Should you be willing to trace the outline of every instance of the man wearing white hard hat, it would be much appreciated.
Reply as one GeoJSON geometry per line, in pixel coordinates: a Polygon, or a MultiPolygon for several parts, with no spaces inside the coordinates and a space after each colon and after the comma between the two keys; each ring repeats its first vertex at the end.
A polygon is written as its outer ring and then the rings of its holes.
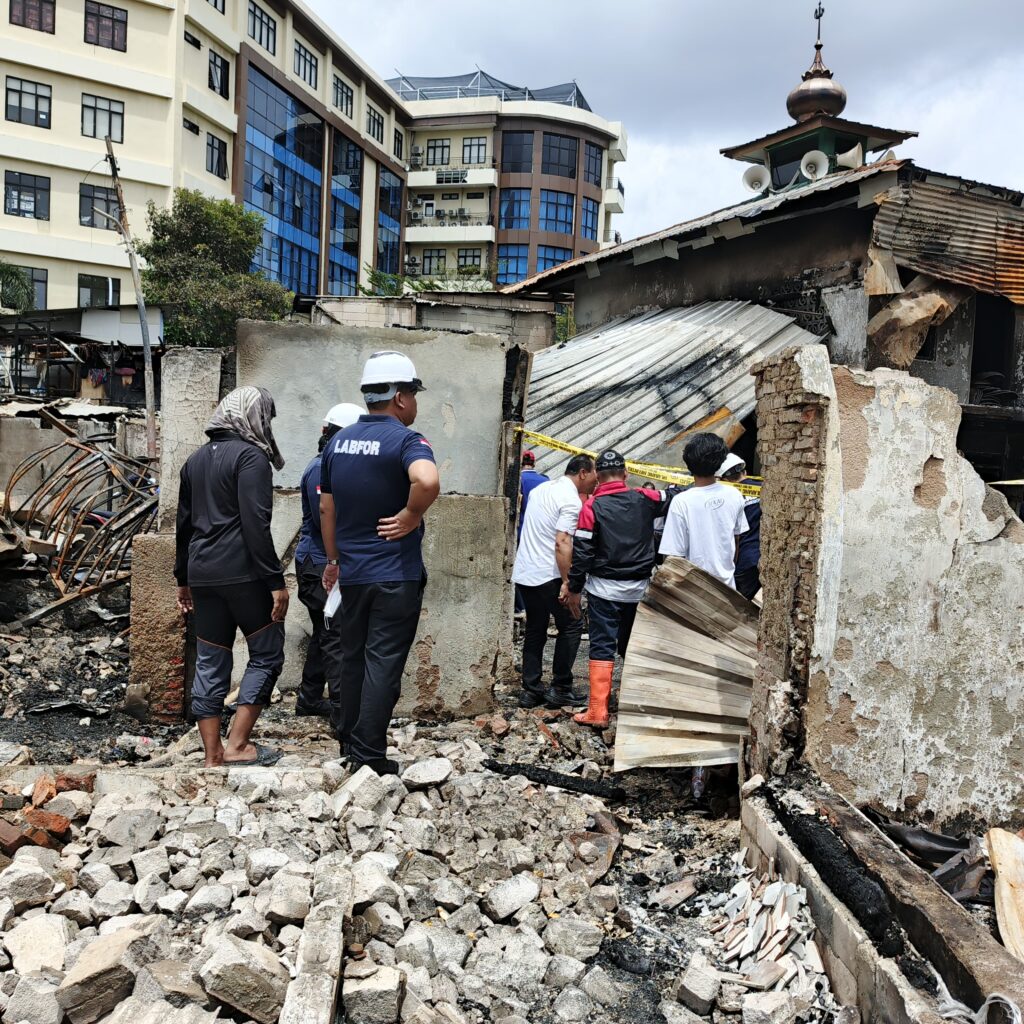
{"type": "Polygon", "coordinates": [[[325,447],[321,472],[321,527],[328,563],[322,579],[325,590],[340,583],[339,639],[342,654],[340,739],[353,771],[366,764],[379,774],[397,774],[398,764],[386,758],[388,724],[400,694],[402,674],[416,634],[426,578],[422,556],[423,516],[439,494],[440,485],[432,448],[426,438],[410,429],[417,415],[417,394],[424,389],[411,360],[401,352],[375,352],[365,364],[360,386],[368,412],[325,447]]]}
{"type": "Polygon", "coordinates": [[[316,455],[306,467],[301,480],[302,525],[295,555],[299,598],[310,614],[312,633],[308,646],[295,708],[296,715],[338,719],[338,696],[332,691],[330,700],[324,700],[324,688],[333,676],[339,678],[339,668],[332,673],[324,662],[331,659],[331,647],[325,643],[327,630],[324,617],[326,594],[322,586],[322,574],[328,562],[321,535],[319,511],[321,462],[323,449],[334,435],[355,423],[364,411],[363,407],[350,403],[340,403],[330,409],[324,418],[316,455]]]}

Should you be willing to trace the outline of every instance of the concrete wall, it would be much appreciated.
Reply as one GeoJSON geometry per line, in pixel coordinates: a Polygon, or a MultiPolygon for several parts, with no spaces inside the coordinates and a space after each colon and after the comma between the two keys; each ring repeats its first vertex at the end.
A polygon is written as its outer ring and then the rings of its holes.
{"type": "MultiPolygon", "coordinates": [[[[813,529],[800,559],[816,568],[812,603],[799,609],[783,585],[766,586],[761,646],[777,646],[787,654],[789,675],[776,676],[793,689],[806,688],[794,721],[792,701],[776,716],[771,673],[757,676],[754,704],[769,710],[759,728],[780,747],[787,743],[854,804],[870,803],[941,824],[957,819],[1020,826],[1024,813],[1024,529],[1000,494],[988,488],[955,449],[960,412],[955,395],[897,370],[858,371],[834,366],[828,380],[822,372],[826,356],[819,348],[802,350],[790,394],[759,402],[759,429],[782,422],[793,406],[808,400],[824,408],[810,441],[820,460],[812,494],[813,529]],[[778,622],[798,624],[806,660],[800,663],[794,636],[778,633],[778,622]]],[[[798,517],[772,517],[773,496],[787,485],[792,465],[782,458],[765,463],[765,522],[761,534],[769,543],[799,548],[798,517]]],[[[774,443],[762,432],[763,449],[774,443]]]]}
{"type": "Polygon", "coordinates": [[[315,453],[323,416],[332,405],[344,401],[361,404],[359,382],[364,362],[375,351],[394,349],[409,354],[428,390],[419,396],[419,417],[415,425],[431,442],[440,471],[443,493],[496,494],[503,492],[498,468],[508,341],[491,335],[447,334],[438,331],[243,321],[238,325],[237,384],[267,386],[274,396],[277,412],[273,429],[287,466],[274,476],[277,486],[298,487],[303,470],[315,453]]]}

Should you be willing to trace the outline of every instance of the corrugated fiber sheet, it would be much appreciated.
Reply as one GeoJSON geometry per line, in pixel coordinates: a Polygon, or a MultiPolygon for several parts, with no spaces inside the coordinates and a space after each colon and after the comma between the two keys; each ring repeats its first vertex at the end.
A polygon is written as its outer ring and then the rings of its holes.
{"type": "MultiPolygon", "coordinates": [[[[533,357],[526,425],[532,430],[587,449],[620,448],[627,457],[641,460],[652,455],[676,434],[725,406],[741,418],[752,411],[755,404],[754,381],[748,372],[753,364],[788,347],[813,343],[821,339],[797,326],[791,317],[747,301],[720,301],[656,311],[615,319],[562,345],[542,350],[533,357]]],[[[542,472],[556,469],[566,460],[566,454],[538,448],[538,467],[542,472]]]]}
{"type": "Polygon", "coordinates": [[[875,245],[892,250],[898,263],[920,272],[973,287],[978,290],[1005,296],[1016,304],[1024,304],[1024,210],[1005,201],[961,192],[927,182],[913,182],[890,190],[881,203],[873,225],[875,245]]]}

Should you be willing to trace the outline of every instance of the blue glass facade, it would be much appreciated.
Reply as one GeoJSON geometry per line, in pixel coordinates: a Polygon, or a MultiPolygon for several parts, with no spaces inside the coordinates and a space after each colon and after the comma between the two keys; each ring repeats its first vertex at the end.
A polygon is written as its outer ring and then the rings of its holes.
{"type": "Polygon", "coordinates": [[[551,268],[572,259],[573,251],[569,248],[565,248],[542,245],[538,246],[537,273],[551,268]]]}
{"type": "Polygon", "coordinates": [[[507,188],[501,190],[499,210],[499,228],[507,230],[530,230],[531,201],[530,189],[507,188]]]}
{"type": "Polygon", "coordinates": [[[598,227],[599,205],[597,201],[584,197],[581,202],[581,235],[585,238],[596,241],[598,236],[598,227]]]}
{"type": "Polygon", "coordinates": [[[511,284],[523,280],[527,277],[527,272],[529,248],[527,245],[504,245],[498,245],[497,278],[498,285],[511,284]]]}
{"type": "Polygon", "coordinates": [[[305,294],[316,294],[319,290],[319,279],[322,181],[325,129],[323,122],[307,107],[250,65],[248,73],[248,85],[244,188],[243,199],[246,208],[261,213],[265,219],[263,238],[252,266],[291,290],[305,294]]]}
{"type": "Polygon", "coordinates": [[[327,291],[330,295],[357,295],[359,268],[359,232],[363,167],[363,150],[335,129],[332,133],[330,224],[327,291]]]}
{"type": "Polygon", "coordinates": [[[558,191],[542,189],[540,195],[539,230],[569,234],[573,234],[575,195],[558,191]]]}
{"type": "Polygon", "coordinates": [[[377,269],[395,275],[400,272],[400,250],[403,183],[397,176],[381,168],[379,174],[378,220],[377,239],[377,269]]]}

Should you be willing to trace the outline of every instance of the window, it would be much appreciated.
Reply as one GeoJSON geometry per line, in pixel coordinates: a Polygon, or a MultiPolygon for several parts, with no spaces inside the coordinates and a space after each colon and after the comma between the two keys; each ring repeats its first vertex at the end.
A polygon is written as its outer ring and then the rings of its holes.
{"type": "Polygon", "coordinates": [[[423,251],[423,264],[422,271],[424,275],[441,274],[445,272],[446,257],[447,253],[446,249],[440,248],[425,248],[423,251]]]}
{"type": "Polygon", "coordinates": [[[295,42],[293,69],[295,74],[312,88],[316,90],[318,79],[318,58],[300,42],[295,42]]]}
{"type": "Polygon", "coordinates": [[[198,136],[200,132],[200,128],[198,124],[183,116],[183,127],[193,134],[198,136]]]}
{"type": "Polygon", "coordinates": [[[603,148],[587,141],[585,147],[584,180],[589,183],[600,186],[602,180],[603,148]]]}
{"type": "Polygon", "coordinates": [[[353,113],[353,99],[354,95],[352,87],[335,74],[333,81],[333,104],[346,116],[352,119],[353,113]]]}
{"type": "Polygon", "coordinates": [[[7,76],[6,82],[6,120],[50,129],[50,120],[52,90],[50,86],[7,76]]]}
{"type": "Polygon", "coordinates": [[[452,201],[454,202],[459,200],[459,193],[455,192],[451,192],[447,193],[441,193],[441,201],[452,201]]]}
{"type": "Polygon", "coordinates": [[[252,0],[249,0],[248,13],[248,35],[271,54],[276,54],[276,20],[252,0]]]}
{"type": "Polygon", "coordinates": [[[78,274],[79,306],[82,308],[120,306],[120,278],[78,274]]]}
{"type": "Polygon", "coordinates": [[[104,139],[109,136],[113,142],[122,143],[124,126],[124,103],[88,94],[82,94],[81,134],[87,137],[104,139]]]}
{"type": "Polygon", "coordinates": [[[394,131],[394,141],[393,150],[395,157],[402,160],[404,148],[404,135],[397,127],[394,131]]]}
{"type": "Polygon", "coordinates": [[[327,288],[330,295],[356,295],[358,276],[360,266],[359,237],[361,198],[360,192],[363,158],[363,150],[335,129],[332,135],[330,221],[328,247],[327,288]]]}
{"type": "Polygon", "coordinates": [[[91,44],[126,52],[127,10],[92,1],[85,0],[85,42],[91,44]]]}
{"type": "Polygon", "coordinates": [[[525,279],[527,275],[528,253],[528,245],[498,245],[497,274],[497,284],[511,284],[525,279]]]}
{"type": "Polygon", "coordinates": [[[225,12],[225,0],[207,0],[208,3],[216,9],[219,13],[224,14],[225,12]]]}
{"type": "Polygon", "coordinates": [[[10,0],[10,24],[52,34],[55,30],[55,0],[10,0]]]}
{"type": "Polygon", "coordinates": [[[47,306],[47,293],[48,271],[44,269],[22,266],[18,267],[30,280],[33,290],[33,309],[38,310],[44,310],[47,306]]]}
{"type": "Polygon", "coordinates": [[[567,193],[550,190],[541,190],[541,197],[539,217],[539,230],[570,234],[573,234],[574,195],[567,193]]]}
{"type": "Polygon", "coordinates": [[[530,226],[531,204],[531,194],[529,189],[502,189],[500,196],[498,228],[506,230],[528,230],[530,226]]]}
{"type": "Polygon", "coordinates": [[[572,249],[540,245],[538,249],[537,273],[546,270],[572,259],[573,254],[572,249]]]}
{"type": "Polygon", "coordinates": [[[533,167],[533,142],[534,136],[532,132],[504,132],[502,138],[502,171],[509,173],[532,173],[533,167]]]}
{"type": "Polygon", "coordinates": [[[427,143],[426,156],[426,161],[427,165],[447,165],[450,160],[450,139],[429,139],[427,143]]]}
{"type": "Polygon", "coordinates": [[[458,251],[458,270],[460,275],[467,276],[480,273],[482,265],[482,250],[479,248],[460,248],[458,251]]]}
{"type": "Polygon", "coordinates": [[[230,65],[228,60],[215,52],[211,49],[209,54],[208,81],[209,88],[222,97],[229,98],[229,83],[230,65]]]}
{"type": "Polygon", "coordinates": [[[581,206],[581,226],[580,233],[584,238],[596,241],[598,236],[598,224],[599,202],[589,198],[583,198],[581,206]]]}
{"type": "Polygon", "coordinates": [[[202,46],[200,39],[192,33],[185,29],[184,34],[184,40],[190,45],[199,50],[201,50],[202,46]]]}
{"type": "Polygon", "coordinates": [[[432,218],[435,214],[435,204],[433,199],[425,199],[423,209],[423,218],[432,218]]]}
{"type": "Polygon", "coordinates": [[[486,198],[484,192],[466,192],[466,200],[482,199],[486,198]]]}
{"type": "Polygon", "coordinates": [[[377,253],[377,268],[385,273],[396,274],[401,270],[399,260],[401,228],[398,218],[402,215],[403,187],[401,179],[387,170],[380,169],[378,202],[377,253]]]}
{"type": "Polygon", "coordinates": [[[120,220],[120,213],[115,189],[87,184],[79,184],[80,200],[80,225],[101,229],[116,230],[116,226],[108,217],[120,220]]]}
{"type": "Polygon", "coordinates": [[[374,108],[368,104],[367,107],[367,119],[366,132],[373,138],[382,143],[384,135],[384,118],[382,114],[374,108]]]}
{"type": "Polygon", "coordinates": [[[49,221],[50,191],[50,178],[10,171],[5,171],[4,214],[49,221]]]}
{"type": "Polygon", "coordinates": [[[227,157],[227,142],[219,138],[208,132],[206,151],[206,170],[222,179],[226,179],[228,174],[227,157]]]}
{"type": "Polygon", "coordinates": [[[572,178],[576,178],[576,171],[578,147],[578,140],[574,137],[544,132],[543,143],[542,173],[572,178]]]}
{"type": "Polygon", "coordinates": [[[486,160],[486,154],[487,142],[486,137],[472,137],[463,139],[463,151],[462,162],[467,165],[478,164],[483,164],[486,160]]]}

